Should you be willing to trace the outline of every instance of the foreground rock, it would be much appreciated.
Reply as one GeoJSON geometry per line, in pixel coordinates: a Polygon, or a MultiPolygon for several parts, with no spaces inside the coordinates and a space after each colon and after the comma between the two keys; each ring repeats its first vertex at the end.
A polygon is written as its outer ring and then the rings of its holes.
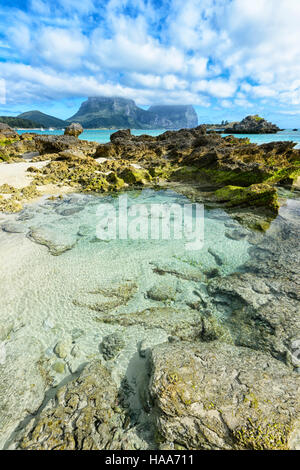
{"type": "Polygon", "coordinates": [[[119,431],[123,426],[124,417],[120,409],[114,410],[117,406],[118,390],[107,370],[97,361],[89,365],[78,378],[63,387],[58,391],[56,400],[51,401],[37,419],[33,419],[22,433],[22,437],[18,448],[36,450],[93,450],[110,449],[117,450],[122,448],[119,436],[119,431]]]}
{"type": "Polygon", "coordinates": [[[238,123],[236,123],[231,127],[226,127],[226,133],[241,134],[270,134],[277,133],[281,129],[277,126],[269,122],[262,118],[257,115],[252,116],[248,116],[238,123]]]}
{"type": "MultiPolygon", "coordinates": [[[[279,217],[261,240],[258,239],[249,250],[250,258],[248,262],[240,268],[242,272],[211,280],[208,286],[211,302],[211,308],[224,318],[224,321],[229,328],[236,344],[268,352],[274,357],[292,367],[299,367],[299,362],[293,353],[293,343],[300,340],[300,320],[299,311],[300,291],[299,224],[291,221],[285,221],[284,217],[279,217]]],[[[252,234],[250,240],[255,242],[252,234]]]]}
{"type": "Polygon", "coordinates": [[[214,342],[209,344],[201,344],[182,343],[166,344],[155,347],[152,353],[152,369],[150,383],[150,392],[159,433],[163,448],[210,449],[253,449],[257,450],[278,449],[300,449],[300,377],[269,356],[249,349],[214,342]]]}
{"type": "Polygon", "coordinates": [[[58,389],[56,395],[37,416],[33,417],[26,427],[21,430],[16,436],[10,447],[19,449],[34,450],[127,450],[148,449],[148,444],[141,435],[141,431],[145,435],[145,430],[142,425],[136,429],[136,424],[129,426],[131,422],[131,417],[125,405],[123,392],[119,390],[110,373],[99,361],[94,361],[88,365],[70,382],[58,389]]]}

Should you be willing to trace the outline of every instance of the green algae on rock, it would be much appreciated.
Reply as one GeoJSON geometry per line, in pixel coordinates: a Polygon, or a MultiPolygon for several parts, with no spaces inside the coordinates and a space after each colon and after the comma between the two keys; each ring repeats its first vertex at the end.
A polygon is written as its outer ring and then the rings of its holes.
{"type": "Polygon", "coordinates": [[[226,186],[221,189],[215,190],[215,196],[217,200],[221,202],[225,202],[228,207],[241,206],[245,206],[245,205],[249,207],[254,206],[258,207],[263,206],[273,212],[277,213],[279,207],[277,193],[275,188],[269,185],[265,184],[254,184],[248,187],[226,186]]]}
{"type": "Polygon", "coordinates": [[[153,404],[158,430],[168,448],[176,443],[190,449],[262,449],[271,450],[294,449],[300,434],[299,421],[300,406],[299,397],[300,376],[289,371],[287,367],[265,354],[245,348],[240,348],[220,342],[198,344],[188,343],[179,343],[159,345],[153,349],[151,357],[152,366],[151,370],[150,393],[153,404]]]}

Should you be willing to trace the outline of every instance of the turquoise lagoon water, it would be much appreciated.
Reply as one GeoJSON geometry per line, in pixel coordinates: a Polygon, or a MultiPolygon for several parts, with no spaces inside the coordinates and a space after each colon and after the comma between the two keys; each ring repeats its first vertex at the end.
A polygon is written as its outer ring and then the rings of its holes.
{"type": "MultiPolygon", "coordinates": [[[[234,135],[239,138],[248,137],[251,142],[259,144],[265,143],[273,141],[292,141],[296,142],[298,147],[300,147],[300,131],[293,131],[290,129],[286,129],[288,130],[281,131],[276,134],[252,135],[248,135],[238,134],[234,135]]],[[[111,134],[117,131],[115,130],[85,130],[80,137],[81,139],[86,140],[95,141],[100,143],[104,143],[109,142],[111,134]]],[[[154,130],[136,130],[132,129],[132,134],[137,135],[146,134],[156,136],[166,131],[162,129],[154,130]]],[[[64,131],[58,130],[52,131],[46,130],[44,131],[28,130],[24,131],[19,131],[20,134],[26,132],[34,132],[39,134],[62,135],[64,131]]]]}

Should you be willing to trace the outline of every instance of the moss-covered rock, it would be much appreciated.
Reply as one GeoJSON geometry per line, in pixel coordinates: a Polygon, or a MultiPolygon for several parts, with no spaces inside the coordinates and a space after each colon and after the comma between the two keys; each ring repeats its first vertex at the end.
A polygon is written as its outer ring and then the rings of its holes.
{"type": "Polygon", "coordinates": [[[270,185],[264,184],[256,184],[245,188],[241,187],[233,186],[229,185],[215,191],[215,196],[217,201],[224,202],[228,207],[243,206],[263,206],[269,209],[273,212],[277,213],[279,208],[277,193],[275,188],[270,185]]]}
{"type": "Polygon", "coordinates": [[[290,371],[285,365],[263,353],[215,341],[208,343],[177,343],[157,345],[152,351],[150,389],[151,398],[154,405],[153,415],[155,416],[158,432],[164,439],[166,448],[172,448],[175,442],[189,449],[220,449],[224,450],[235,449],[253,449],[271,450],[294,449],[299,445],[300,431],[300,423],[299,419],[300,407],[299,396],[300,376],[290,371]]]}
{"type": "Polygon", "coordinates": [[[150,174],[147,170],[140,168],[128,167],[130,168],[125,168],[120,174],[120,176],[126,183],[134,185],[145,185],[151,182],[152,178],[150,174]]]}

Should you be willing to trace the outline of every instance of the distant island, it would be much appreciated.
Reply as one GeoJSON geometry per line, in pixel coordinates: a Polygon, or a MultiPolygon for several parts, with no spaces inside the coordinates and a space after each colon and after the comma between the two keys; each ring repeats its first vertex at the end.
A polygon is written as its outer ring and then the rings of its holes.
{"type": "Polygon", "coordinates": [[[41,112],[36,110],[32,111],[30,111],[23,113],[18,116],[18,118],[20,118],[28,120],[33,121],[36,123],[38,123],[38,127],[51,128],[51,127],[60,129],[64,128],[68,125],[65,121],[52,116],[41,112]]]}
{"type": "Polygon", "coordinates": [[[138,107],[133,100],[116,97],[106,98],[108,97],[92,97],[82,103],[78,112],[66,121],[69,122],[78,122],[85,128],[104,128],[113,129],[124,128],[147,129],[168,129],[191,128],[198,126],[198,118],[195,109],[190,105],[168,105],[152,106],[147,110],[138,107]]]}
{"type": "Polygon", "coordinates": [[[16,128],[33,129],[37,129],[35,128],[40,127],[42,126],[38,123],[29,119],[24,119],[20,117],[19,117],[0,116],[0,123],[6,124],[11,127],[16,128]]]}
{"type": "Polygon", "coordinates": [[[192,105],[164,105],[152,106],[147,110],[138,107],[133,100],[117,97],[91,97],[82,103],[78,112],[67,120],[63,120],[36,110],[25,112],[19,115],[15,118],[6,117],[0,118],[0,121],[13,127],[30,128],[46,128],[63,129],[73,122],[80,123],[85,129],[118,129],[122,128],[141,129],[169,129],[192,128],[198,126],[198,116],[192,105]]]}
{"type": "MultiPolygon", "coordinates": [[[[193,128],[198,126],[198,117],[193,105],[151,105],[147,111],[138,107],[134,101],[129,99],[118,97],[90,97],[82,103],[78,111],[74,115],[67,119],[63,120],[36,110],[25,112],[15,117],[10,117],[4,116],[0,117],[1,122],[15,128],[33,129],[38,128],[49,129],[65,129],[72,123],[77,123],[86,129],[142,129],[149,130],[161,129],[174,130],[186,128],[193,128]]],[[[278,126],[257,115],[249,115],[239,122],[232,122],[224,121],[220,124],[206,124],[208,132],[213,132],[229,134],[274,134],[281,130],[278,126]]]]}

